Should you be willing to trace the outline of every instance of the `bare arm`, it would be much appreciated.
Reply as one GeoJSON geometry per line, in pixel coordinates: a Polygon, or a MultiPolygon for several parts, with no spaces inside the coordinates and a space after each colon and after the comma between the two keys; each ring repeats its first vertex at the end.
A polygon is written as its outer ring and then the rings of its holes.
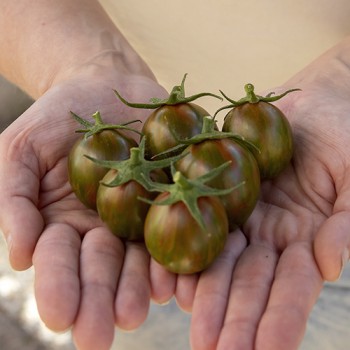
{"type": "Polygon", "coordinates": [[[14,269],[22,270],[34,265],[35,273],[35,293],[39,314],[47,327],[56,331],[61,331],[71,328],[75,342],[80,349],[109,349],[115,333],[115,325],[125,329],[132,329],[140,325],[147,316],[151,292],[149,277],[149,256],[143,247],[136,244],[125,245],[107,230],[94,212],[83,207],[72,193],[67,174],[67,155],[78,136],[75,132],[77,126],[68,111],[73,111],[88,119],[98,109],[105,121],[116,123],[130,119],[144,119],[148,114],[144,111],[131,111],[120,104],[112,90],[118,88],[129,100],[148,101],[151,97],[160,96],[166,92],[156,81],[148,66],[130,46],[96,0],[49,0],[25,1],[0,0],[0,73],[30,94],[36,101],[4,131],[0,135],[0,227],[8,243],[9,261],[14,269]]]}
{"type": "Polygon", "coordinates": [[[1,49],[0,62],[0,73],[23,89],[35,98],[39,97],[53,85],[67,78],[71,73],[92,62],[102,66],[113,67],[122,72],[127,72],[154,77],[149,69],[138,55],[131,47],[104,11],[98,2],[94,0],[64,0],[56,1],[38,0],[34,2],[30,2],[23,0],[1,0],[0,5],[0,45],[1,49]]]}

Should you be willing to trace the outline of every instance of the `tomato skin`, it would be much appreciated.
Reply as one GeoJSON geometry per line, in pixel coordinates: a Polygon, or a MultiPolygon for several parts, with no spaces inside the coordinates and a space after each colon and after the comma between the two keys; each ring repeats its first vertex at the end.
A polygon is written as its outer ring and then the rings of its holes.
{"type": "MultiPolygon", "coordinates": [[[[120,238],[135,241],[144,241],[144,223],[150,204],[144,202],[138,199],[139,196],[150,200],[154,199],[157,193],[148,191],[136,181],[132,180],[122,185],[111,187],[100,185],[97,194],[97,210],[100,218],[105,223],[112,233],[120,238]]],[[[163,182],[167,182],[168,178],[165,173],[160,170],[152,172],[151,176],[153,181],[163,182]]],[[[101,181],[108,184],[115,178],[117,171],[111,168],[101,181]]]]}
{"type": "Polygon", "coordinates": [[[85,139],[84,137],[79,138],[73,146],[68,157],[68,177],[73,191],[81,202],[87,207],[92,209],[96,209],[96,198],[99,182],[108,171],[109,169],[97,165],[91,160],[86,158],[85,154],[99,160],[121,160],[129,158],[131,147],[137,147],[137,142],[118,132],[113,130],[104,130],[85,139]]]}
{"type": "Polygon", "coordinates": [[[187,177],[191,179],[196,178],[202,175],[228,161],[232,162],[228,168],[223,171],[220,175],[206,183],[211,187],[219,189],[231,188],[243,182],[246,182],[227,195],[220,196],[220,200],[223,202],[228,218],[230,231],[243,224],[248,218],[252,212],[257,202],[260,191],[260,176],[257,163],[253,155],[243,146],[231,139],[221,139],[219,140],[207,140],[190,146],[183,152],[189,152],[186,156],[175,163],[176,169],[180,171],[187,177]]]}
{"type": "MultiPolygon", "coordinates": [[[[198,205],[203,217],[205,224],[205,229],[202,229],[192,216],[183,202],[178,202],[171,205],[151,205],[145,221],[145,244],[151,256],[168,270],[174,273],[183,274],[190,274],[202,271],[208,267],[221,252],[225,245],[228,234],[228,222],[225,210],[220,200],[216,197],[200,197],[198,200],[198,205]]],[[[162,193],[156,200],[165,199],[168,193],[162,193]]]]}
{"type": "Polygon", "coordinates": [[[181,140],[183,139],[187,139],[201,132],[203,123],[203,117],[209,115],[207,111],[198,105],[193,103],[180,103],[175,105],[166,105],[156,109],[149,115],[142,128],[142,132],[146,137],[146,141],[145,150],[146,158],[150,159],[154,156],[171,148],[178,144],[177,138],[181,140]]]}
{"type": "Polygon", "coordinates": [[[239,134],[256,146],[261,152],[251,149],[258,163],[262,179],[271,179],[275,177],[285,168],[292,158],[293,150],[293,139],[291,126],[282,111],[272,104],[262,101],[255,103],[246,103],[240,106],[234,108],[226,115],[222,130],[226,132],[233,132],[239,134]]]}

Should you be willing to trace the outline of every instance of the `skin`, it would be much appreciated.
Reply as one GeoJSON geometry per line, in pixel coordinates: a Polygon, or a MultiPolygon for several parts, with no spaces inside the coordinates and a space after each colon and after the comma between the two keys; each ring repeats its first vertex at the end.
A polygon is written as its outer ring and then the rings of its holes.
{"type": "Polygon", "coordinates": [[[350,193],[349,170],[350,158],[347,151],[349,140],[350,122],[348,116],[350,108],[349,98],[350,88],[347,82],[349,78],[350,40],[346,39],[307,67],[281,87],[281,91],[293,87],[299,87],[303,91],[291,95],[276,103],[286,114],[292,125],[296,143],[295,155],[289,168],[275,180],[263,183],[261,200],[242,231],[237,231],[233,233],[224,253],[211,269],[202,274],[199,280],[192,307],[193,316],[191,330],[191,340],[194,349],[297,349],[302,339],[309,314],[322,288],[323,280],[333,281],[339,278],[343,266],[348,261],[350,244],[350,220],[349,205],[350,193]]]}
{"type": "Polygon", "coordinates": [[[30,6],[24,1],[0,1],[1,45],[0,70],[7,78],[23,88],[36,99],[35,103],[0,135],[0,202],[3,207],[0,216],[0,226],[8,244],[10,262],[15,270],[25,270],[33,264],[35,269],[35,292],[39,313],[45,324],[52,330],[61,331],[71,328],[78,349],[109,349],[114,337],[115,324],[124,329],[134,329],[143,322],[147,315],[151,293],[149,274],[149,256],[141,244],[124,244],[110,233],[94,213],[80,204],[71,191],[67,176],[67,158],[69,150],[79,136],[74,132],[78,125],[69,114],[70,109],[85,118],[89,118],[98,107],[106,122],[119,122],[145,118],[149,112],[133,111],[119,102],[111,89],[117,88],[130,100],[147,102],[153,96],[166,97],[165,90],[156,82],[152,73],[143,61],[131,48],[95,1],[66,1],[55,3],[40,0],[30,6]],[[75,35],[67,40],[66,32],[74,31],[75,35]],[[26,57],[36,57],[28,61],[26,57]],[[49,43],[50,50],[45,49],[49,43]],[[16,13],[27,13],[20,16],[16,13]]]}
{"type": "Polygon", "coordinates": [[[109,349],[114,335],[114,325],[130,330],[140,325],[147,315],[150,297],[160,303],[166,302],[174,293],[181,308],[193,312],[191,335],[193,349],[296,349],[303,335],[308,315],[322,287],[323,280],[337,280],[350,247],[349,214],[350,184],[348,145],[350,126],[348,115],[350,40],[345,40],[286,83],[281,89],[299,87],[304,91],[290,95],[276,104],[282,109],[291,122],[298,146],[291,166],[276,181],[264,183],[261,201],[243,230],[231,233],[224,252],[210,268],[200,275],[176,277],[151,260],[141,244],[125,244],[110,234],[94,214],[79,203],[71,192],[66,176],[66,157],[77,136],[74,132],[76,125],[69,115],[69,109],[84,117],[90,116],[98,107],[107,122],[117,116],[124,121],[146,117],[143,111],[132,111],[118,102],[110,89],[116,89],[129,100],[147,102],[151,96],[165,97],[165,90],[158,85],[151,71],[128,44],[95,1],[63,0],[51,7],[52,2],[40,0],[34,2],[2,0],[0,4],[0,72],[35,98],[36,102],[0,135],[0,226],[9,245],[9,259],[14,269],[23,270],[34,264],[36,300],[41,317],[50,329],[61,331],[71,327],[77,349],[109,349]]]}

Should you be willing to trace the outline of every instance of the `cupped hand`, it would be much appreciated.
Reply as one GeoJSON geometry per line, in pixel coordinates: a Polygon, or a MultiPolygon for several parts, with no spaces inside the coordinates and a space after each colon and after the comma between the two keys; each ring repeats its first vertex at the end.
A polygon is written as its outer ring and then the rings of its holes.
{"type": "Polygon", "coordinates": [[[129,100],[148,102],[151,97],[164,97],[165,90],[150,77],[118,74],[114,71],[93,73],[87,74],[81,73],[52,87],[0,135],[0,224],[8,243],[10,262],[15,269],[22,270],[34,265],[35,271],[35,290],[38,308],[41,317],[48,327],[56,331],[63,331],[73,326],[73,335],[79,349],[109,349],[113,339],[115,322],[121,328],[132,329],[141,324],[147,315],[151,291],[149,279],[149,256],[142,245],[129,243],[125,245],[105,228],[94,211],[85,208],[72,193],[67,177],[67,156],[71,147],[79,136],[74,131],[80,127],[71,117],[70,110],[89,120],[98,109],[106,122],[116,123],[146,118],[148,111],[132,110],[119,102],[112,89],[117,89],[129,100]]]}
{"type": "Polygon", "coordinates": [[[321,290],[324,280],[336,281],[349,257],[350,241],[350,156],[348,150],[350,143],[350,84],[350,71],[338,46],[314,62],[275,92],[279,93],[290,88],[300,88],[301,91],[290,94],[275,104],[285,112],[291,123],[295,138],[295,153],[290,165],[277,179],[262,183],[261,198],[251,217],[241,230],[231,234],[225,251],[210,269],[201,274],[194,299],[192,311],[191,342],[194,350],[211,349],[234,349],[241,350],[262,349],[271,350],[278,349],[293,350],[297,349],[303,337],[309,314],[321,290]]]}

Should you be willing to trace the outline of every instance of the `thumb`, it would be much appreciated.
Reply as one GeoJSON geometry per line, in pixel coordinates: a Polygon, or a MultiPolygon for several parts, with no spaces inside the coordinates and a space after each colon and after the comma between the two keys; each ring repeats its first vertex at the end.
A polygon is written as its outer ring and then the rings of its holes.
{"type": "Polygon", "coordinates": [[[321,227],[315,238],[314,245],[314,249],[315,257],[321,273],[324,279],[330,281],[334,281],[340,278],[343,269],[349,259],[350,243],[350,212],[346,211],[342,211],[333,215],[327,220],[324,223],[321,227]]]}

